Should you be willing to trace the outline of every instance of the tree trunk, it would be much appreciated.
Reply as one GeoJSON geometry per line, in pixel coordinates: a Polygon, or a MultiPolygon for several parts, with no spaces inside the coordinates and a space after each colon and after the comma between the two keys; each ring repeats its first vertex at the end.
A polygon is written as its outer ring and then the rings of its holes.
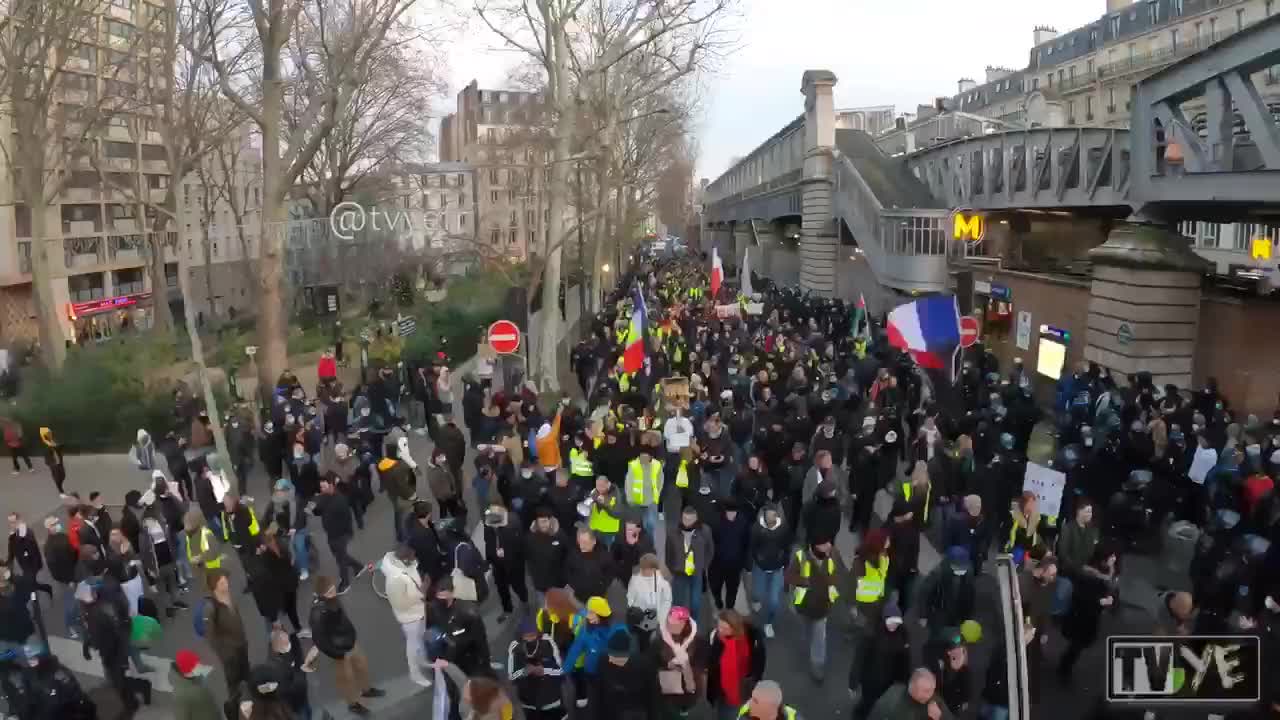
{"type": "MultiPolygon", "coordinates": [[[[52,291],[52,266],[49,254],[49,243],[46,219],[48,207],[44,200],[43,167],[31,164],[33,154],[39,156],[44,152],[42,147],[35,153],[25,153],[27,162],[26,168],[39,168],[23,174],[23,201],[30,210],[32,243],[31,250],[32,300],[37,317],[40,354],[47,368],[56,373],[60,371],[66,359],[66,339],[60,324],[60,316],[52,291]]],[[[59,253],[55,252],[53,257],[58,259],[59,253]]]]}
{"type": "Polygon", "coordinates": [[[153,231],[146,245],[148,256],[148,271],[152,292],[152,331],[158,334],[171,335],[173,328],[173,316],[168,304],[167,287],[167,279],[165,273],[164,244],[163,229],[165,219],[157,219],[156,227],[161,229],[153,231]]]}
{"type": "Polygon", "coordinates": [[[534,368],[543,391],[558,391],[558,346],[561,318],[559,308],[562,250],[565,239],[564,218],[567,202],[569,165],[574,118],[569,96],[566,36],[562,25],[554,29],[554,36],[551,49],[554,66],[553,79],[553,102],[558,113],[555,127],[549,188],[549,217],[542,292],[540,342],[534,368]]]}
{"type": "Polygon", "coordinates": [[[283,281],[283,261],[286,217],[284,201],[287,190],[282,177],[285,172],[280,154],[280,126],[282,114],[283,90],[280,79],[279,50],[273,50],[264,56],[262,84],[263,90],[262,124],[263,206],[260,221],[261,251],[258,264],[258,313],[256,326],[258,338],[259,391],[262,397],[268,398],[276,380],[287,367],[287,322],[283,281]]]}
{"type": "MultiPolygon", "coordinates": [[[[207,306],[211,329],[216,329],[218,325],[218,315],[216,310],[212,274],[212,263],[211,240],[208,220],[202,223],[203,244],[204,274],[207,306]]],[[[206,219],[210,215],[206,213],[206,219]]]]}
{"type": "Polygon", "coordinates": [[[191,300],[189,273],[189,265],[181,261],[182,256],[179,252],[178,272],[179,286],[183,301],[186,328],[193,359],[197,366],[197,374],[203,393],[217,452],[224,462],[231,463],[221,422],[221,416],[205,362],[202,343],[195,320],[195,313],[191,300]]]}
{"type": "Polygon", "coordinates": [[[588,309],[593,315],[600,310],[602,292],[607,278],[602,269],[604,263],[609,262],[604,253],[606,236],[608,231],[608,208],[609,192],[605,172],[599,172],[596,188],[597,192],[596,205],[598,213],[593,222],[591,249],[589,256],[591,264],[590,276],[591,280],[591,293],[588,307],[583,309],[584,314],[588,309]]]}

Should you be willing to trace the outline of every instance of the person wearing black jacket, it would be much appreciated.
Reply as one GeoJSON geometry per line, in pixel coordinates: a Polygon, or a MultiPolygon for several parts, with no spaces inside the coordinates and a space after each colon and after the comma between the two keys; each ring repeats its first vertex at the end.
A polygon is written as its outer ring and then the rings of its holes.
{"type": "Polygon", "coordinates": [[[592,596],[606,597],[609,588],[616,575],[613,569],[613,562],[608,550],[602,546],[592,531],[584,525],[579,525],[576,535],[576,545],[569,551],[566,566],[566,572],[570,586],[580,603],[584,603],[592,596]]]}
{"type": "Polygon", "coordinates": [[[312,514],[320,518],[328,540],[328,544],[338,566],[341,580],[338,593],[344,593],[350,585],[352,568],[356,571],[358,577],[368,570],[372,569],[372,565],[365,565],[356,560],[349,554],[348,547],[354,533],[353,513],[348,500],[344,494],[337,492],[338,480],[333,476],[328,476],[320,482],[320,495],[315,498],[310,505],[312,514]]]}
{"type": "Polygon", "coordinates": [[[526,537],[526,561],[534,592],[534,606],[543,607],[545,592],[554,587],[563,587],[565,583],[565,562],[569,546],[568,538],[560,531],[560,525],[550,508],[542,507],[536,511],[536,516],[526,537]]]}
{"type": "Polygon", "coordinates": [[[792,534],[785,521],[785,517],[776,504],[770,504],[765,506],[751,529],[748,547],[748,559],[752,568],[752,596],[757,612],[761,613],[766,637],[773,638],[773,625],[781,600],[792,534]]]}
{"type": "Polygon", "coordinates": [[[804,526],[807,543],[811,545],[833,542],[841,527],[842,513],[837,493],[837,488],[834,481],[824,481],[819,484],[812,499],[804,509],[804,526]]]}
{"type": "Polygon", "coordinates": [[[299,718],[311,717],[307,678],[304,668],[305,659],[297,636],[288,634],[277,625],[272,631],[270,639],[270,652],[265,664],[270,666],[279,680],[277,694],[299,718]]]}
{"type": "MultiPolygon", "coordinates": [[[[851,669],[859,671],[849,677],[849,685],[857,700],[852,717],[857,718],[866,718],[873,706],[890,687],[896,683],[904,682],[911,670],[910,637],[904,626],[903,614],[896,604],[890,602],[884,606],[882,621],[876,624],[874,636],[863,650],[870,661],[854,664],[851,669]]],[[[1005,653],[997,652],[992,655],[1002,655],[1005,653]]]]}
{"type": "Polygon", "coordinates": [[[440,632],[445,644],[443,658],[452,663],[468,675],[473,675],[490,671],[490,648],[486,629],[482,619],[470,608],[461,606],[455,599],[452,577],[447,576],[436,582],[432,595],[433,599],[426,607],[425,625],[440,632]]]}
{"type": "Polygon", "coordinates": [[[708,578],[711,594],[717,609],[735,607],[742,573],[748,562],[748,547],[754,514],[740,511],[740,504],[734,497],[724,500],[720,521],[711,527],[715,550],[708,571],[708,578]]]}
{"type": "Polygon", "coordinates": [[[642,521],[637,515],[626,520],[622,534],[609,549],[616,577],[623,587],[627,586],[641,558],[647,554],[656,553],[654,542],[644,529],[642,521]]]}
{"type": "Polygon", "coordinates": [[[309,621],[312,630],[314,646],[323,654],[333,660],[335,682],[341,694],[348,704],[349,711],[356,715],[367,716],[371,712],[361,703],[361,699],[382,697],[385,692],[372,686],[369,681],[367,658],[357,645],[357,633],[338,597],[339,591],[332,577],[318,576],[315,582],[316,595],[310,612],[309,621]]]}
{"type": "Polygon", "coordinates": [[[609,708],[608,715],[619,720],[652,720],[658,716],[659,694],[656,681],[657,673],[650,658],[636,651],[635,642],[628,631],[619,631],[611,634],[607,642],[607,658],[599,664],[598,672],[590,679],[588,691],[590,697],[588,708],[609,708]]]}
{"type": "Polygon", "coordinates": [[[498,620],[501,624],[513,612],[512,591],[518,597],[522,605],[528,606],[528,595],[525,583],[525,547],[523,527],[519,516],[502,505],[500,498],[495,497],[483,516],[486,559],[493,570],[494,582],[503,610],[498,620]]]}
{"type": "Polygon", "coordinates": [[[521,621],[519,628],[519,637],[511,642],[508,648],[507,666],[508,678],[515,687],[518,700],[522,707],[526,720],[563,720],[566,716],[562,695],[562,659],[558,648],[550,635],[539,632],[535,623],[530,617],[521,621]]]}
{"type": "Polygon", "coordinates": [[[927,625],[932,631],[931,645],[936,648],[950,639],[946,628],[956,627],[966,620],[973,619],[975,615],[976,595],[975,582],[971,572],[971,561],[968,550],[960,545],[946,549],[945,560],[918,583],[914,607],[922,625],[927,625]]]}
{"type": "Polygon", "coordinates": [[[8,518],[11,529],[8,540],[8,560],[16,575],[20,575],[23,586],[28,590],[37,589],[52,596],[52,587],[37,580],[38,574],[44,565],[39,546],[32,532],[22,516],[17,512],[9,514],[8,518]]]}
{"type": "Polygon", "coordinates": [[[90,646],[98,651],[104,674],[108,682],[119,696],[127,714],[131,714],[139,708],[138,695],[147,706],[151,704],[152,684],[147,680],[126,675],[129,659],[130,633],[130,619],[125,608],[96,588],[92,590],[94,601],[90,603],[86,615],[88,636],[83,648],[83,655],[86,662],[91,658],[90,646]]]}
{"type": "Polygon", "coordinates": [[[21,720],[96,720],[97,712],[93,702],[80,686],[74,674],[63,666],[57,657],[49,652],[44,646],[28,646],[24,654],[26,666],[18,671],[18,687],[7,690],[10,710],[21,720]]]}
{"type": "Polygon", "coordinates": [[[419,501],[414,504],[412,516],[407,520],[407,531],[408,543],[414,551],[418,569],[428,584],[446,574],[446,557],[439,537],[431,519],[433,507],[429,501],[419,501]]]}

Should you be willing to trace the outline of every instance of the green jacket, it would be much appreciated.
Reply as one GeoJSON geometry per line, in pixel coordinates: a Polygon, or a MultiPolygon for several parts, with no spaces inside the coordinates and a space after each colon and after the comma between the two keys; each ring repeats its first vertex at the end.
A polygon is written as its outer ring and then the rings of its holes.
{"type": "Polygon", "coordinates": [[[1099,540],[1099,530],[1092,524],[1087,527],[1082,527],[1073,519],[1063,524],[1057,543],[1057,552],[1060,569],[1069,576],[1074,573],[1079,573],[1089,561],[1099,540]]]}
{"type": "Polygon", "coordinates": [[[222,720],[223,714],[221,707],[207,686],[202,677],[187,677],[180,674],[172,665],[170,671],[170,680],[174,694],[174,720],[222,720]]]}
{"type": "MultiPolygon", "coordinates": [[[[910,697],[906,684],[900,683],[892,686],[882,695],[872,708],[866,720],[929,720],[927,704],[922,705],[910,697]]],[[[936,692],[931,702],[936,703],[941,712],[939,720],[954,720],[955,716],[936,692]]]]}

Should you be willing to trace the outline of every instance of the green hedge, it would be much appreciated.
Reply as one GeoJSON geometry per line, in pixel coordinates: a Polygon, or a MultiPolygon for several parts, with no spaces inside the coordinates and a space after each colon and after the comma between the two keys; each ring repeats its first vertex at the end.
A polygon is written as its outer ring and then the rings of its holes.
{"type": "MultiPolygon", "coordinates": [[[[39,426],[50,427],[67,452],[125,451],[133,441],[139,428],[146,428],[157,439],[173,427],[172,383],[165,381],[146,382],[150,373],[169,366],[178,358],[175,342],[141,336],[117,339],[99,346],[71,349],[62,372],[55,377],[43,368],[33,366],[21,369],[20,394],[3,413],[20,422],[32,449],[37,442],[39,426]]],[[[220,408],[224,408],[227,396],[224,388],[218,388],[220,408]]]]}

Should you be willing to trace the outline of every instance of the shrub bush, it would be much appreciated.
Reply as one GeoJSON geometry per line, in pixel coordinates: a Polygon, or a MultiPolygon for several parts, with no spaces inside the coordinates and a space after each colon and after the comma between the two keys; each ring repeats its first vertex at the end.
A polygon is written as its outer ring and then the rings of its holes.
{"type": "MultiPolygon", "coordinates": [[[[149,381],[149,374],[172,365],[177,358],[175,341],[142,336],[117,339],[99,346],[71,349],[61,374],[54,375],[40,367],[27,367],[23,371],[19,395],[4,413],[21,423],[32,450],[36,450],[39,426],[50,427],[67,452],[124,451],[133,441],[139,428],[146,428],[157,440],[173,427],[172,381],[149,381]]],[[[226,408],[227,393],[224,388],[216,388],[221,408],[226,408]]]]}
{"type": "Polygon", "coordinates": [[[440,337],[447,338],[450,356],[457,362],[470,357],[479,339],[481,329],[510,314],[505,305],[506,294],[511,285],[510,280],[500,274],[489,272],[454,280],[447,285],[448,296],[440,303],[419,302],[411,312],[417,321],[417,331],[406,342],[403,349],[403,358],[414,364],[428,363],[440,349],[440,337]]]}

